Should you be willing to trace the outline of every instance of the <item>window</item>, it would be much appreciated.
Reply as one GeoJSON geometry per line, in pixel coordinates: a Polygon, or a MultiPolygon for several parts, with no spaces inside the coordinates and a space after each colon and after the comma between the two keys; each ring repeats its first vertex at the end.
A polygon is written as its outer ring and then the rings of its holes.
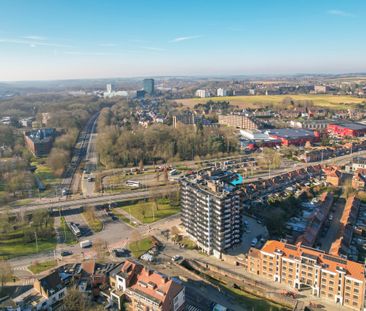
{"type": "Polygon", "coordinates": [[[354,293],[359,293],[359,290],[356,288],[354,288],[354,293]]]}
{"type": "Polygon", "coordinates": [[[358,295],[353,295],[353,299],[358,300],[358,295]]]}

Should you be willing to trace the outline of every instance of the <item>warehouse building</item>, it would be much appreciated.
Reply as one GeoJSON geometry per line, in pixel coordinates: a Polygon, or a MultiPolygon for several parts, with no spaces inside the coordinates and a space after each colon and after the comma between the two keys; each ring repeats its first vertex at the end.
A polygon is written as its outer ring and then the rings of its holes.
{"type": "Polygon", "coordinates": [[[299,146],[303,146],[308,142],[312,143],[320,141],[320,137],[318,132],[309,130],[301,129],[284,128],[282,129],[273,129],[269,130],[269,134],[272,138],[279,139],[282,141],[282,145],[286,146],[293,145],[299,146]]]}
{"type": "Polygon", "coordinates": [[[343,122],[339,123],[336,123],[328,124],[327,129],[328,133],[329,133],[335,136],[346,137],[360,137],[365,135],[366,133],[366,126],[365,124],[348,122],[343,122]]]}

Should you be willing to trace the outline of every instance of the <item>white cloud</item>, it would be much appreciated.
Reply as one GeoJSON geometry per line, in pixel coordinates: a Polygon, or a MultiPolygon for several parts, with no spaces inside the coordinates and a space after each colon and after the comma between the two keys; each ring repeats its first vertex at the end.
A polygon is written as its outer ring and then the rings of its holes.
{"type": "Polygon", "coordinates": [[[46,37],[34,35],[30,35],[28,36],[23,36],[22,38],[24,39],[38,41],[46,41],[47,39],[46,37]]]}
{"type": "Polygon", "coordinates": [[[327,14],[337,16],[350,17],[354,17],[354,14],[341,10],[335,9],[331,9],[333,10],[329,10],[328,9],[327,14]]]}
{"type": "Polygon", "coordinates": [[[200,35],[194,35],[192,36],[187,36],[177,37],[171,40],[170,42],[179,42],[195,39],[203,37],[200,35]]]}
{"type": "Polygon", "coordinates": [[[119,46],[117,44],[113,43],[100,43],[99,46],[102,47],[114,47],[119,46]]]}
{"type": "Polygon", "coordinates": [[[102,52],[91,52],[73,51],[66,51],[62,53],[68,55],[74,55],[91,56],[115,56],[122,55],[122,53],[118,53],[102,52]]]}
{"type": "Polygon", "coordinates": [[[155,47],[145,46],[140,47],[145,50],[155,51],[159,52],[160,51],[166,51],[164,50],[166,49],[162,48],[155,47]]]}
{"type": "Polygon", "coordinates": [[[68,48],[69,48],[73,46],[61,44],[49,42],[39,41],[32,40],[26,39],[18,39],[4,38],[0,38],[0,45],[1,43],[6,44],[14,44],[27,45],[31,47],[42,46],[49,47],[68,48]]]}

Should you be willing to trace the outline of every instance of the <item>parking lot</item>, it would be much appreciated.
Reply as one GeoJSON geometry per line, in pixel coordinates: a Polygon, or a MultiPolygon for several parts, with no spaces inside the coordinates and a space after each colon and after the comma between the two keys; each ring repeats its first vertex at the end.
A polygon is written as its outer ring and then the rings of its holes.
{"type": "Polygon", "coordinates": [[[244,215],[243,218],[243,224],[244,230],[241,244],[240,244],[229,251],[229,255],[237,255],[247,253],[250,247],[255,247],[260,248],[268,238],[268,231],[266,227],[259,221],[251,217],[244,215]],[[254,243],[256,238],[258,243],[254,243]]]}

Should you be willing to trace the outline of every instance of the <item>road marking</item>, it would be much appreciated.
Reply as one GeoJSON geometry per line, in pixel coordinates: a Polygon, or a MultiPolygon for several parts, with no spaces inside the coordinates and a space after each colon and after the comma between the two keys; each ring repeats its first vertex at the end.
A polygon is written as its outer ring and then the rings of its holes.
{"type": "Polygon", "coordinates": [[[12,271],[19,271],[24,270],[22,271],[27,270],[28,270],[28,266],[19,266],[11,268],[14,270],[12,271]]]}
{"type": "Polygon", "coordinates": [[[24,279],[22,283],[24,285],[33,285],[36,279],[34,278],[30,278],[28,279],[24,279]]]}

